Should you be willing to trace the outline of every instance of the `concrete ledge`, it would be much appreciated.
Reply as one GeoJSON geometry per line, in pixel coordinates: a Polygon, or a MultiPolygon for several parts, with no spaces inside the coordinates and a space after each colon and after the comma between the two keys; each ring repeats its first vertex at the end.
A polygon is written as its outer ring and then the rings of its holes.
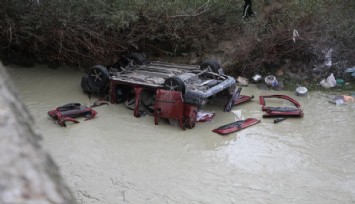
{"type": "Polygon", "coordinates": [[[34,131],[33,124],[33,120],[25,106],[20,100],[12,83],[3,65],[0,62],[0,203],[34,203],[38,204],[51,203],[58,203],[67,204],[76,203],[75,199],[59,173],[58,168],[51,158],[42,148],[39,142],[41,138],[39,134],[34,131]]]}

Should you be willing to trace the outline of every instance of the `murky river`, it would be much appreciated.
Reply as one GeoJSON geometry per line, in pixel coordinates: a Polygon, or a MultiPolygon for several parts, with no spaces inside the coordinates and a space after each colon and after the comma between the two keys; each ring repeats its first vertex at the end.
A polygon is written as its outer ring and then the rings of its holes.
{"type": "Polygon", "coordinates": [[[156,126],[152,116],[137,118],[133,117],[133,112],[122,105],[113,105],[97,107],[98,117],[88,121],[81,119],[79,124],[70,124],[65,128],[57,126],[47,115],[47,111],[70,102],[78,102],[89,105],[96,101],[85,96],[80,88],[81,72],[62,69],[53,70],[43,67],[35,68],[9,68],[8,70],[24,101],[33,115],[39,130],[43,136],[43,146],[52,156],[59,166],[63,176],[75,195],[79,203],[112,204],[123,203],[144,204],[169,203],[205,204],[250,203],[313,203],[355,203],[355,104],[344,106],[336,106],[327,102],[326,95],[319,92],[312,92],[306,97],[296,97],[293,93],[259,90],[252,86],[243,88],[242,94],[257,96],[254,101],[234,107],[231,113],[222,112],[222,107],[209,106],[204,109],[217,113],[212,122],[198,123],[194,129],[184,130],[162,123],[156,126]],[[258,95],[286,93],[299,101],[306,115],[301,119],[289,119],[274,125],[273,119],[262,119],[262,114],[261,107],[258,103],[258,95]],[[216,134],[210,131],[219,126],[235,121],[237,117],[242,118],[254,117],[261,119],[261,123],[225,137],[216,134]]]}

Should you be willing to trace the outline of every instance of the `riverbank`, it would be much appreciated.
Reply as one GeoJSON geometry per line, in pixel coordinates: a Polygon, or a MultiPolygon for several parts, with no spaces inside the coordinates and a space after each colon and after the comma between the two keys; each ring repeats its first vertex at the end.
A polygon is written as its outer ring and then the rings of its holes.
{"type": "Polygon", "coordinates": [[[303,80],[315,84],[332,73],[338,78],[347,80],[344,70],[355,65],[355,36],[353,32],[355,2],[338,0],[334,1],[327,0],[323,1],[312,0],[304,2],[296,1],[287,2],[278,0],[256,1],[252,6],[257,15],[248,21],[241,20],[243,3],[233,1],[188,1],[182,0],[171,2],[163,1],[149,2],[137,0],[124,3],[120,2],[109,3],[97,0],[89,2],[82,2],[32,1],[22,4],[10,2],[1,5],[0,58],[6,62],[23,66],[30,66],[36,63],[43,63],[53,67],[64,65],[73,65],[81,69],[86,69],[95,64],[111,65],[123,53],[135,51],[144,52],[149,58],[182,57],[189,63],[198,64],[206,59],[215,59],[222,63],[228,75],[250,77],[257,73],[264,75],[274,74],[280,69],[303,80]],[[333,18],[328,18],[330,12],[333,18]]]}

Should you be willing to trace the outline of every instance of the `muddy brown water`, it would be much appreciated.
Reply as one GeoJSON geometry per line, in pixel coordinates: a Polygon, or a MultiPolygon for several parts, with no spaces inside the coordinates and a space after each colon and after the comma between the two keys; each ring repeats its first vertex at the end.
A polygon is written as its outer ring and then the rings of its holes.
{"type": "Polygon", "coordinates": [[[221,107],[209,105],[204,110],[213,111],[217,114],[212,122],[198,123],[195,128],[184,131],[176,127],[163,123],[156,126],[152,116],[137,118],[133,117],[133,112],[122,105],[112,105],[97,107],[98,117],[85,122],[82,118],[79,124],[70,124],[65,128],[57,126],[47,115],[47,111],[70,102],[79,102],[90,106],[94,101],[82,93],[80,86],[82,72],[65,69],[53,70],[39,66],[34,68],[8,68],[9,73],[16,85],[23,100],[36,120],[37,127],[43,136],[43,146],[52,156],[59,167],[63,176],[75,195],[79,203],[102,203],[106,204],[127,203],[186,203],[190,204],[261,203],[355,203],[355,104],[336,106],[327,102],[326,94],[319,92],[312,92],[306,97],[297,97],[294,93],[259,90],[253,86],[243,87],[242,94],[257,96],[252,102],[234,107],[230,113],[223,112],[221,107]],[[272,119],[262,119],[262,114],[261,107],[258,103],[258,95],[287,94],[301,102],[305,115],[302,119],[290,119],[274,124],[272,119]],[[215,128],[234,121],[239,118],[253,117],[261,119],[261,123],[224,137],[210,131],[215,128]]]}

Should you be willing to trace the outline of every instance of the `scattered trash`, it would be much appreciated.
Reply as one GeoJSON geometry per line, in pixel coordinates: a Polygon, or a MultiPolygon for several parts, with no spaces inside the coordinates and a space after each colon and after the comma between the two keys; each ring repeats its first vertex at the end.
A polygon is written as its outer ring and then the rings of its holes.
{"type": "Polygon", "coordinates": [[[275,118],[274,121],[275,124],[285,120],[288,118],[282,117],[278,118],[275,118]]]}
{"type": "Polygon", "coordinates": [[[275,76],[271,75],[269,75],[265,77],[265,81],[267,85],[269,85],[273,87],[276,87],[278,84],[278,82],[275,76]]]}
{"type": "Polygon", "coordinates": [[[249,82],[250,81],[246,78],[239,76],[237,79],[238,84],[242,86],[248,86],[249,82]]]}
{"type": "Polygon", "coordinates": [[[327,67],[331,67],[332,65],[332,54],[333,50],[334,49],[330,48],[325,55],[325,64],[327,67]]]}
{"type": "Polygon", "coordinates": [[[337,86],[341,87],[342,86],[346,83],[345,82],[343,79],[336,79],[336,82],[337,86]]]}
{"type": "Polygon", "coordinates": [[[337,105],[346,105],[347,103],[351,103],[355,102],[355,98],[353,96],[343,95],[339,95],[337,96],[333,96],[330,100],[329,98],[329,102],[334,104],[337,105]]]}
{"type": "Polygon", "coordinates": [[[212,132],[218,133],[218,134],[222,135],[226,135],[232,133],[250,126],[256,124],[260,122],[260,120],[253,118],[248,118],[244,120],[240,120],[226,125],[224,125],[212,130],[212,132]]]}
{"type": "Polygon", "coordinates": [[[351,67],[353,68],[348,68],[344,71],[347,72],[355,72],[355,67],[351,67]]]}
{"type": "Polygon", "coordinates": [[[242,113],[242,110],[238,109],[240,110],[233,110],[231,111],[235,116],[235,118],[236,122],[238,120],[245,120],[245,118],[242,113]]]}
{"type": "Polygon", "coordinates": [[[343,97],[345,102],[350,103],[351,102],[355,102],[355,98],[353,96],[343,95],[341,96],[343,97]]]}
{"type": "Polygon", "coordinates": [[[262,78],[262,76],[258,74],[257,74],[252,77],[252,78],[255,83],[259,82],[262,78]]]}
{"type": "Polygon", "coordinates": [[[329,100],[329,102],[334,104],[337,105],[343,105],[344,104],[344,100],[341,98],[332,98],[334,99],[329,100]]]}
{"type": "Polygon", "coordinates": [[[198,110],[197,117],[197,122],[202,122],[211,121],[215,115],[216,114],[212,112],[208,112],[206,111],[200,110],[199,112],[198,110]]]}
{"type": "Polygon", "coordinates": [[[296,88],[296,95],[299,96],[307,96],[308,94],[308,89],[305,87],[300,87],[296,88]]]}
{"type": "Polygon", "coordinates": [[[325,88],[331,88],[336,86],[337,84],[337,83],[333,74],[333,72],[331,75],[326,78],[328,79],[323,79],[320,83],[321,86],[325,88]]]}
{"type": "Polygon", "coordinates": [[[351,67],[353,68],[348,68],[344,71],[347,73],[351,73],[351,76],[355,77],[355,67],[351,67]]]}
{"type": "Polygon", "coordinates": [[[296,41],[296,37],[299,37],[299,34],[297,30],[295,28],[293,31],[293,36],[292,38],[295,44],[296,41]]]}

